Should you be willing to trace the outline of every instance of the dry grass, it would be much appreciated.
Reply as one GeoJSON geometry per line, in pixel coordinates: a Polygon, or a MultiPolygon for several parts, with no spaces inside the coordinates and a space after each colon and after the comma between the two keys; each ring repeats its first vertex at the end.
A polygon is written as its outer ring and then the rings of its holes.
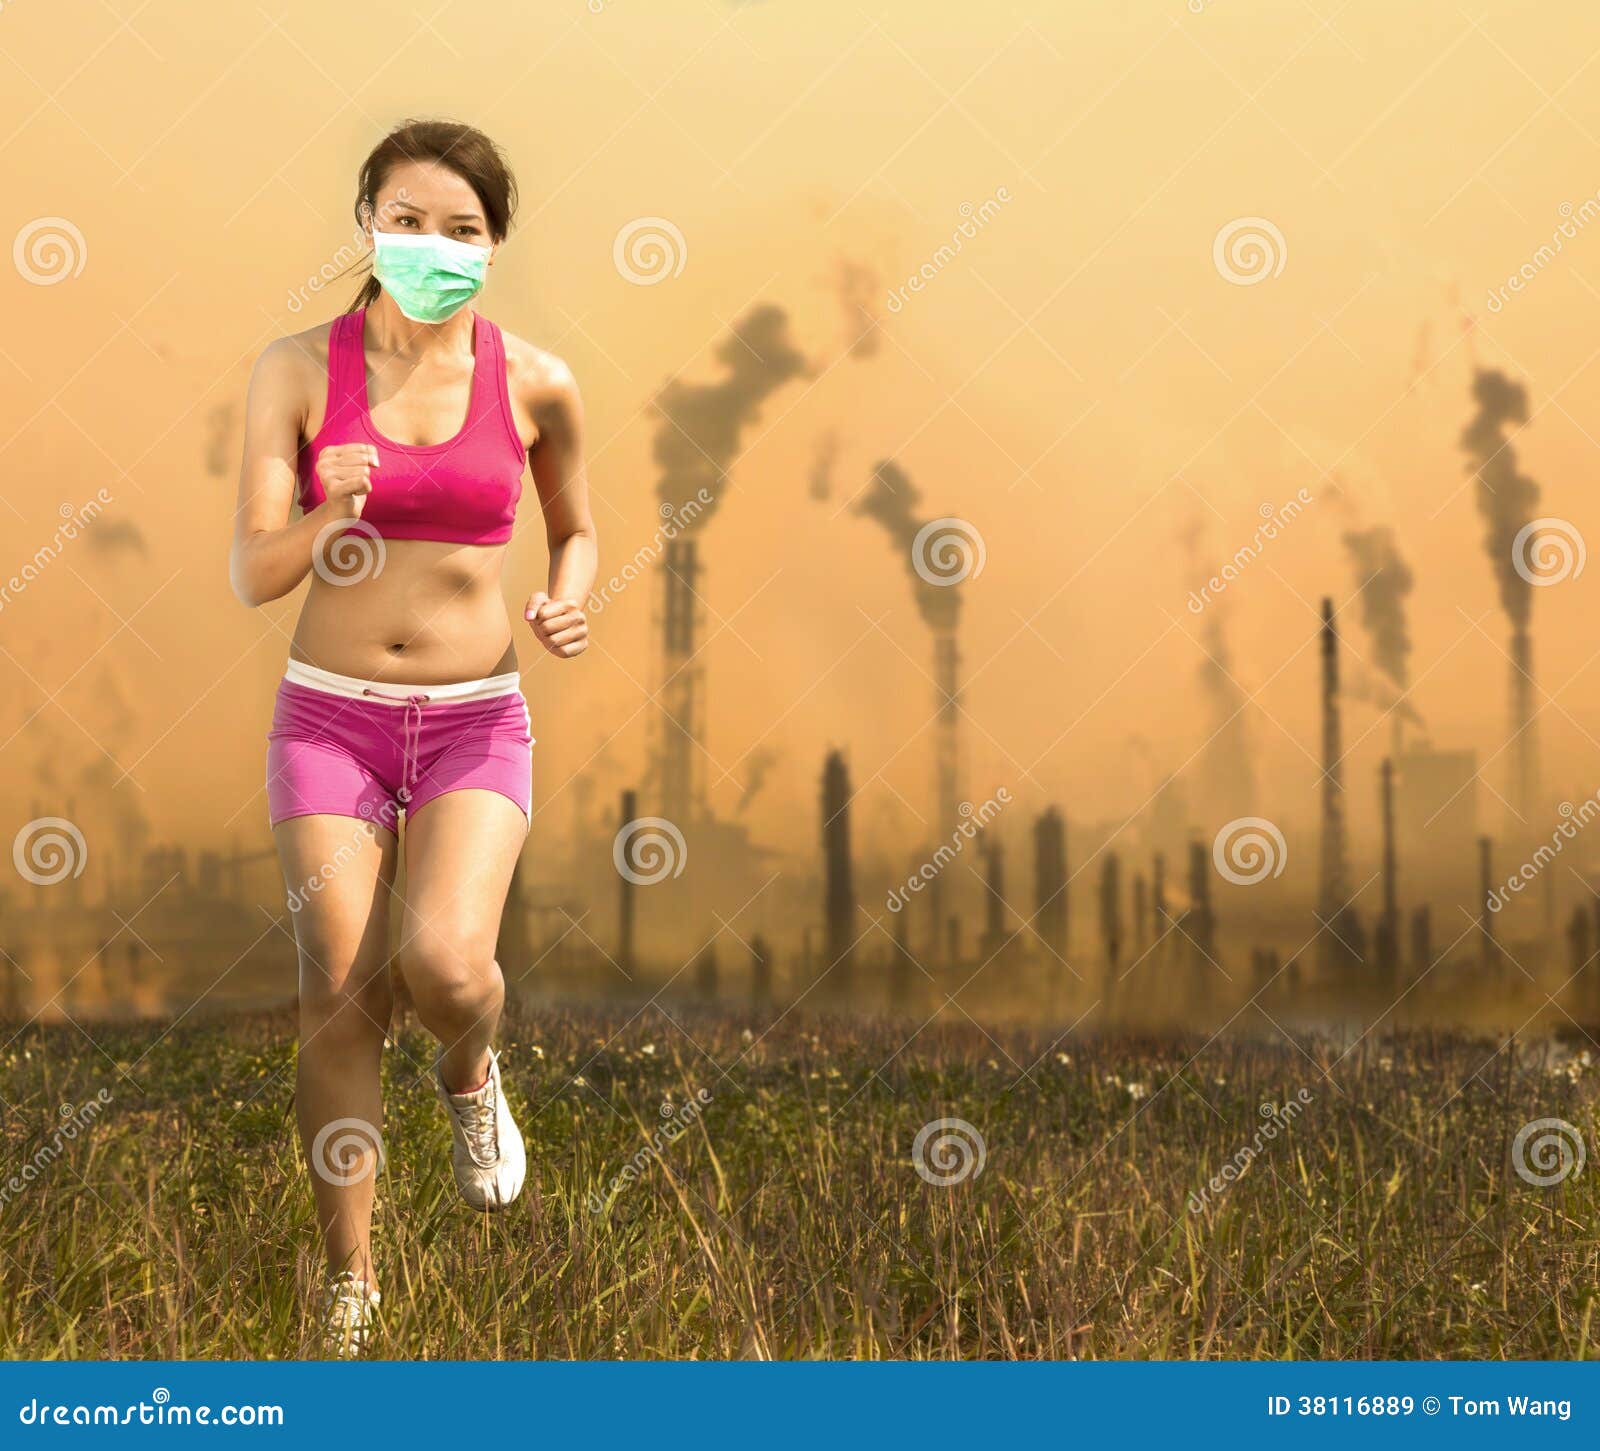
{"type": "MultiPolygon", "coordinates": [[[[1597,1275],[1597,1166],[1545,1189],[1510,1172],[1509,1144],[1528,1119],[1570,1119],[1594,1148],[1596,1070],[1457,1037],[1363,1044],[1345,1057],[1317,1042],[1049,1040],[959,1028],[909,1026],[786,1019],[773,1033],[726,1013],[521,1010],[506,1030],[508,1084],[530,1145],[530,1192],[502,1218],[473,1216],[452,1195],[445,1126],[425,1080],[427,1040],[404,1030],[388,1056],[388,1155],[375,1237],[387,1304],[379,1354],[410,1358],[773,1357],[1582,1357],[1589,1354],[1597,1275]],[[927,1184],[911,1166],[917,1129],[943,1115],[970,1120],[987,1143],[983,1171],[948,1189],[927,1184]],[[1263,1103],[1284,1104],[1305,1088],[1314,1098],[1209,1210],[1189,1212],[1187,1198],[1258,1133],[1263,1103]],[[662,1101],[683,1105],[702,1087],[714,1096],[692,1131],[643,1160],[645,1172],[598,1215],[588,1205],[660,1126],[662,1101]]],[[[0,1344],[9,1356],[270,1358],[304,1356],[312,1346],[303,1307],[318,1272],[308,1186],[290,1115],[293,1021],[281,1014],[162,1028],[28,1029],[0,1057],[6,1159],[14,1172],[51,1144],[62,1106],[111,1091],[107,1112],[0,1207],[0,1344]]]]}

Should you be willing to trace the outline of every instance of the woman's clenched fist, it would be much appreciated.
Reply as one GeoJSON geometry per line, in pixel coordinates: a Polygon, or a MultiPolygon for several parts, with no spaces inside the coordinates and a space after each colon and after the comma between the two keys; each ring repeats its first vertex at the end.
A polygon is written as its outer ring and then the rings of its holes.
{"type": "Polygon", "coordinates": [[[551,599],[545,592],[536,592],[529,600],[523,613],[535,637],[556,658],[570,658],[583,652],[588,646],[588,628],[585,614],[575,601],[551,599]]]}
{"type": "Polygon", "coordinates": [[[317,477],[327,500],[336,513],[348,517],[360,517],[368,494],[371,490],[371,472],[378,466],[379,458],[375,447],[365,444],[339,444],[326,447],[318,454],[315,465],[317,477]]]}

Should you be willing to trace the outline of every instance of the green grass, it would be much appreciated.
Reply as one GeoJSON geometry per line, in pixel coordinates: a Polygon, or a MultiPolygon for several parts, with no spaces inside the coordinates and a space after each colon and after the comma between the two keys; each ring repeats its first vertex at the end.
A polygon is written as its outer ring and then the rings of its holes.
{"type": "MultiPolygon", "coordinates": [[[[1596,1149],[1594,1101],[1600,1070],[1454,1037],[1364,1043],[1344,1057],[1323,1043],[1049,1039],[957,1027],[785,1019],[772,1031],[727,1013],[520,1009],[503,1032],[508,1089],[529,1142],[529,1192],[503,1217],[475,1216],[453,1197],[446,1126],[426,1080],[427,1038],[405,1027],[386,1057],[388,1120],[375,1243],[386,1301],[378,1354],[405,1358],[1581,1357],[1593,1354],[1599,1165],[1545,1189],[1511,1172],[1510,1141],[1528,1119],[1563,1117],[1596,1149]],[[983,1170],[950,1188],[925,1183],[911,1163],[917,1130],[944,1115],[969,1120],[986,1142],[983,1170]],[[1208,1210],[1190,1213],[1187,1198],[1258,1133],[1262,1104],[1284,1104],[1303,1088],[1314,1098],[1208,1210]],[[597,1215],[588,1206],[662,1123],[661,1103],[684,1104],[702,1087],[714,1096],[700,1119],[597,1215]]],[[[0,1347],[11,1357],[295,1358],[315,1351],[305,1306],[319,1276],[310,1194],[291,1115],[293,1020],[277,1014],[184,1025],[27,1029],[0,1053],[5,1159],[12,1173],[51,1143],[63,1110],[109,1090],[110,1106],[0,1206],[0,1347]]]]}

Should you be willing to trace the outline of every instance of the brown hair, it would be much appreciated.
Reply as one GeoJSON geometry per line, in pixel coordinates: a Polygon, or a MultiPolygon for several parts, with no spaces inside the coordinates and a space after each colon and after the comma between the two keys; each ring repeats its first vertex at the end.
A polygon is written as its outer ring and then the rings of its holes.
{"type": "MultiPolygon", "coordinates": [[[[376,197],[396,165],[408,162],[434,162],[447,167],[471,186],[482,204],[491,238],[498,244],[506,238],[518,201],[516,181],[501,150],[486,134],[460,122],[412,119],[399,124],[369,154],[360,168],[354,215],[363,226],[376,212],[376,197]]],[[[358,311],[376,301],[382,288],[369,273],[348,312],[358,311]]]]}

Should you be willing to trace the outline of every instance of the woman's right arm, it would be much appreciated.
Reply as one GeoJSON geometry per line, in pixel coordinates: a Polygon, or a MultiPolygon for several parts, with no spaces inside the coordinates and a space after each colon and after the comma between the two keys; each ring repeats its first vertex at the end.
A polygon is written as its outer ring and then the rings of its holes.
{"type": "Polygon", "coordinates": [[[296,487],[296,461],[306,417],[307,372],[299,340],[285,337],[269,346],[259,358],[250,380],[234,538],[230,556],[230,581],[237,598],[252,608],[288,594],[300,584],[312,566],[318,536],[330,522],[358,519],[370,486],[370,468],[377,463],[375,450],[365,445],[339,445],[321,451],[315,465],[328,499],[298,520],[290,522],[296,487]]]}

